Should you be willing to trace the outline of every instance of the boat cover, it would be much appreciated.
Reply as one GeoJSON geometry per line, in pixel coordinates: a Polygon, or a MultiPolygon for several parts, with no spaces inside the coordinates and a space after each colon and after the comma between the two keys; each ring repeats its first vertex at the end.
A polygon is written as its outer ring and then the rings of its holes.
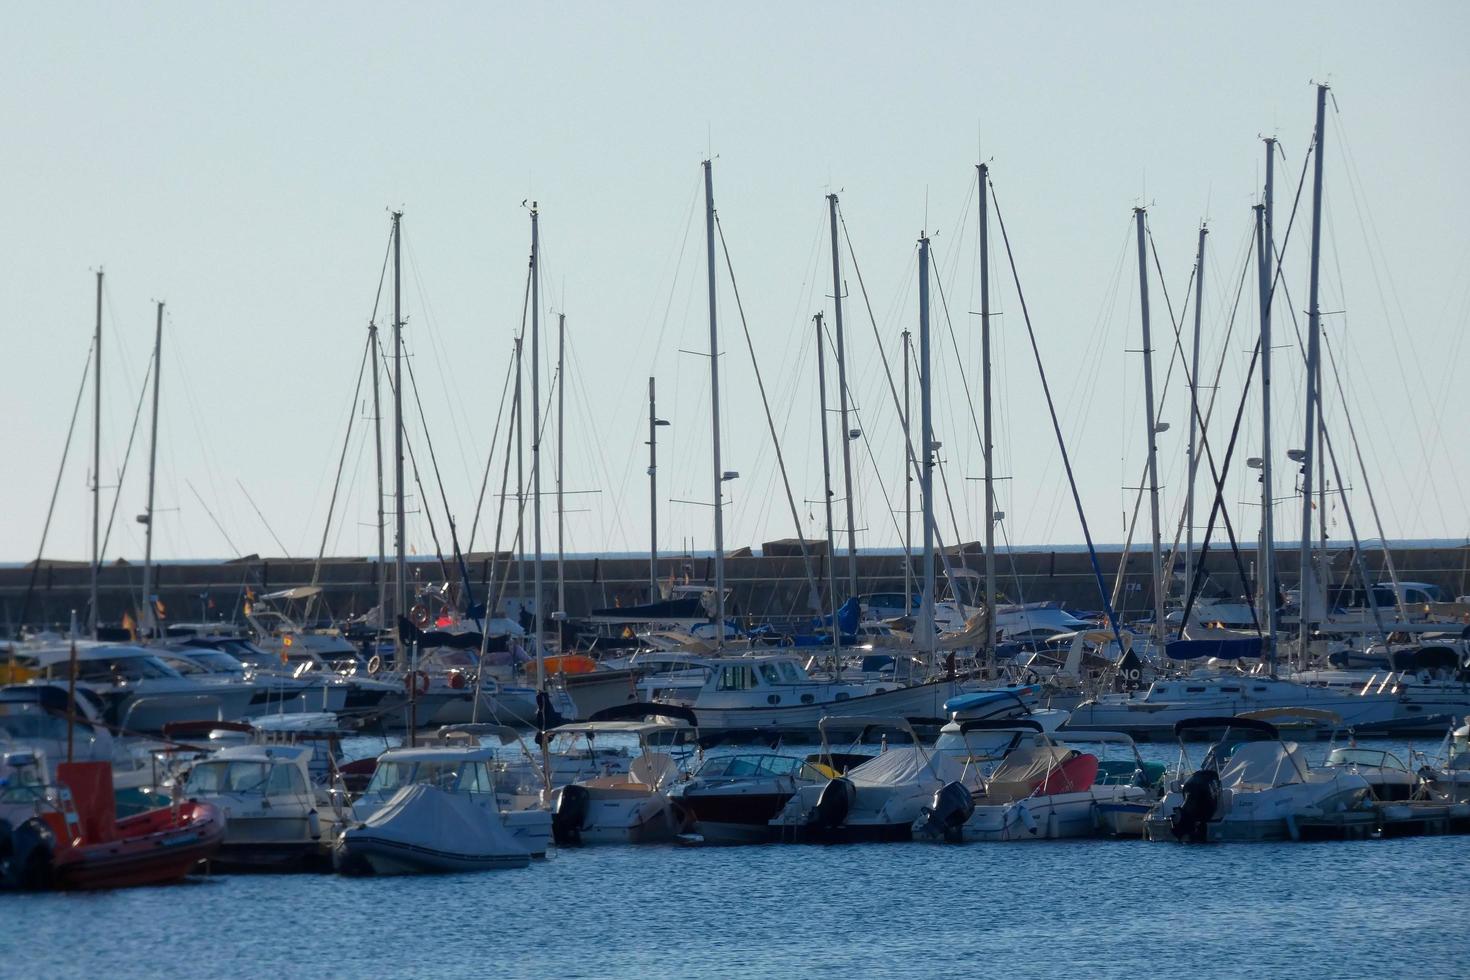
{"type": "Polygon", "coordinates": [[[449,793],[424,784],[414,784],[401,789],[359,827],[347,831],[348,844],[355,836],[411,849],[420,856],[427,868],[443,868],[442,858],[454,863],[525,857],[529,862],[529,854],[504,827],[497,814],[474,802],[465,795],[449,793]]]}
{"type": "Polygon", "coordinates": [[[1171,660],[1188,660],[1211,658],[1226,660],[1261,657],[1264,649],[1263,639],[1259,637],[1247,637],[1243,638],[1195,639],[1174,640],[1165,645],[1165,655],[1171,660]]]}
{"type": "Polygon", "coordinates": [[[964,772],[962,764],[941,753],[925,753],[917,746],[894,747],[847,772],[847,777],[857,788],[932,783],[935,787],[960,780],[964,772]]]}
{"type": "Polygon", "coordinates": [[[1228,788],[1255,787],[1269,787],[1301,782],[1308,769],[1307,759],[1296,743],[1260,741],[1242,744],[1234,752],[1220,774],[1221,784],[1228,788]]]}

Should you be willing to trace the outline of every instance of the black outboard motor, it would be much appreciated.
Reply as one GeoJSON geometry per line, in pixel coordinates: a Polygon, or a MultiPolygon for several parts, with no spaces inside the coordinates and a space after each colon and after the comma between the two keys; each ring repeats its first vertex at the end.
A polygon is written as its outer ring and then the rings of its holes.
{"type": "Polygon", "coordinates": [[[808,826],[824,831],[831,831],[841,826],[845,820],[856,798],[856,789],[852,782],[844,777],[835,777],[823,788],[816,804],[808,819],[808,826]]]}
{"type": "Polygon", "coordinates": [[[49,826],[37,817],[25,821],[8,834],[8,853],[0,864],[0,886],[24,890],[44,890],[50,887],[52,863],[55,847],[55,835],[49,826]]]}
{"type": "Polygon", "coordinates": [[[1204,843],[1207,839],[1207,824],[1216,814],[1221,799],[1221,785],[1218,772],[1212,769],[1201,769],[1190,776],[1181,786],[1182,803],[1171,816],[1171,830],[1176,839],[1183,842],[1204,843]]]}
{"type": "Polygon", "coordinates": [[[581,829],[590,809],[590,794],[586,788],[575,784],[569,784],[561,788],[552,815],[552,828],[554,841],[561,846],[581,844],[581,829]]]}
{"type": "Polygon", "coordinates": [[[945,784],[936,792],[929,806],[923,810],[928,819],[921,832],[955,842],[961,840],[961,829],[974,813],[975,805],[970,790],[958,781],[945,784]]]}

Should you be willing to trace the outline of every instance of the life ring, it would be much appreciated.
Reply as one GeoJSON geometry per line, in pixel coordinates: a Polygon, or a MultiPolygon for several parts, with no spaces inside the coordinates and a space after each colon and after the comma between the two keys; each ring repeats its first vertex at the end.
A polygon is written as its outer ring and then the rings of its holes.
{"type": "Polygon", "coordinates": [[[464,674],[459,671],[453,671],[448,674],[447,681],[450,688],[458,690],[466,687],[466,678],[464,674]]]}
{"type": "Polygon", "coordinates": [[[421,695],[426,694],[430,688],[431,680],[428,674],[420,669],[405,674],[403,683],[406,693],[421,695]]]}
{"type": "Polygon", "coordinates": [[[428,608],[422,604],[415,604],[410,611],[410,621],[417,627],[421,629],[427,626],[430,621],[430,614],[428,608]]]}
{"type": "Polygon", "coordinates": [[[366,667],[369,674],[377,674],[382,668],[382,656],[374,654],[368,661],[366,667]]]}

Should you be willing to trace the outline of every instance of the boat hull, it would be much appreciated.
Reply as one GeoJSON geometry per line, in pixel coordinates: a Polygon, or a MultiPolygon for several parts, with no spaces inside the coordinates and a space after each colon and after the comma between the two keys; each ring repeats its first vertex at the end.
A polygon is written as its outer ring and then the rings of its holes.
{"type": "MultiPolygon", "coordinates": [[[[936,682],[834,701],[809,704],[774,705],[745,707],[721,707],[695,702],[694,709],[698,717],[701,732],[726,731],[751,731],[784,733],[816,733],[821,719],[866,716],[888,716],[929,719],[945,718],[944,702],[960,691],[954,682],[936,682]]],[[[829,722],[829,731],[836,733],[842,728],[829,722]]]]}

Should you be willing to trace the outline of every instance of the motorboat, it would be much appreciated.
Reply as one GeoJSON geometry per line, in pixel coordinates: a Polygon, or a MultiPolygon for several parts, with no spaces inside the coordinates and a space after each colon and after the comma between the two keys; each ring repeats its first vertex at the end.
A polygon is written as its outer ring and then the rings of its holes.
{"type": "Polygon", "coordinates": [[[224,839],[212,864],[218,871],[325,870],[330,868],[329,844],[344,813],[334,807],[326,789],[314,786],[310,771],[311,747],[301,746],[246,745],[226,748],[192,764],[183,783],[183,795],[190,800],[208,803],[218,809],[227,821],[224,839]]]}
{"type": "MultiPolygon", "coordinates": [[[[1174,733],[1178,722],[1201,717],[1233,717],[1247,712],[1276,707],[1310,708],[1334,712],[1346,727],[1390,731],[1399,715],[1399,700],[1396,694],[1340,690],[1309,685],[1261,674],[1202,669],[1185,676],[1155,680],[1144,691],[1121,694],[1102,694],[1077,706],[1067,724],[1067,730],[1099,730],[1124,732],[1137,739],[1164,738],[1174,733]]],[[[1181,729],[1192,737],[1205,738],[1210,732],[1195,725],[1181,729]]]]}
{"type": "Polygon", "coordinates": [[[888,745],[879,754],[822,783],[801,786],[771,822],[780,841],[809,841],[910,840],[915,820],[937,791],[948,784],[962,782],[967,776],[966,768],[947,754],[927,749],[907,718],[875,717],[823,718],[819,725],[824,758],[834,759],[829,734],[836,729],[849,730],[854,723],[862,724],[866,736],[882,731],[907,736],[908,744],[888,745]]]}
{"type": "Polygon", "coordinates": [[[1372,788],[1363,776],[1343,769],[1312,769],[1296,743],[1283,741],[1276,726],[1260,719],[1204,717],[1176,723],[1180,746],[1179,779],[1174,780],[1164,798],[1151,810],[1146,820],[1147,839],[1193,842],[1301,839],[1304,823],[1320,824],[1353,820],[1372,809],[1372,788]],[[1192,734],[1223,732],[1209,748],[1201,765],[1186,778],[1181,775],[1191,769],[1186,744],[1192,734]]]}
{"type": "Polygon", "coordinates": [[[1424,756],[1418,772],[1434,796],[1455,803],[1470,802],[1470,718],[1465,724],[1451,727],[1447,732],[1438,750],[1433,756],[1424,756]]]}
{"type": "Polygon", "coordinates": [[[333,860],[338,872],[351,875],[370,874],[384,875],[483,871],[523,868],[530,864],[532,853],[507,829],[493,806],[487,807],[464,792],[443,790],[424,782],[403,785],[367,818],[348,827],[334,842],[333,860]]]}
{"type": "Polygon", "coordinates": [[[359,823],[366,823],[379,810],[387,806],[403,788],[419,784],[431,786],[443,792],[460,796],[482,811],[481,820],[500,826],[521,849],[534,856],[544,856],[552,834],[552,815],[544,808],[538,806],[504,807],[498,792],[498,775],[504,765],[494,748],[466,742],[458,744],[443,744],[392,749],[380,755],[368,787],[352,806],[352,818],[359,823]]]}
{"type": "Polygon", "coordinates": [[[1130,738],[1119,733],[1091,733],[1090,740],[1125,745],[1133,757],[1105,770],[1098,756],[1057,741],[1037,720],[1018,718],[1009,720],[976,720],[959,723],[965,740],[979,737],[980,743],[966,760],[966,769],[960,779],[940,787],[912,824],[915,837],[954,841],[1012,841],[1087,837],[1118,830],[1132,807],[1156,800],[1158,795],[1148,783],[1150,777],[1130,738]],[[996,752],[996,737],[1005,741],[996,752]]]}
{"type": "Polygon", "coordinates": [[[740,752],[707,757],[690,778],[675,788],[673,795],[685,808],[693,822],[693,831],[704,843],[719,844],[761,843],[772,840],[775,832],[770,823],[801,787],[825,784],[835,773],[828,767],[812,760],[770,752],[740,752]]]}
{"type": "Polygon", "coordinates": [[[685,707],[635,703],[620,709],[610,709],[587,721],[560,726],[547,733],[551,738],[581,740],[592,750],[601,741],[610,739],[636,743],[639,750],[626,771],[575,781],[551,790],[552,830],[558,845],[613,843],[639,844],[672,840],[686,828],[687,814],[669,792],[679,775],[680,766],[671,753],[698,737],[694,714],[685,707]]]}
{"type": "Polygon", "coordinates": [[[1427,795],[1420,776],[1410,770],[1395,754],[1382,749],[1354,745],[1333,747],[1329,752],[1322,768],[1326,770],[1338,770],[1362,777],[1368,784],[1374,800],[1380,802],[1404,802],[1427,795]]]}
{"type": "Polygon", "coordinates": [[[345,683],[331,684],[324,678],[308,678],[253,671],[229,654],[210,648],[185,645],[168,645],[148,648],[162,661],[181,675],[206,685],[233,685],[251,689],[252,697],[243,717],[294,712],[340,711],[346,705],[347,691],[345,683]]]}
{"type": "Polygon", "coordinates": [[[15,826],[0,826],[0,883],[18,889],[98,889],[162,883],[181,879],[216,852],[225,834],[224,817],[208,803],[180,802],[121,819],[116,818],[111,766],[104,762],[58,763],[55,794],[43,794],[35,801],[37,815],[15,826]]]}
{"type": "MultiPolygon", "coordinates": [[[[721,658],[714,662],[714,668],[693,703],[702,731],[812,732],[825,720],[873,716],[942,719],[944,702],[962,690],[954,680],[939,680],[907,686],[897,682],[818,681],[809,674],[800,658],[785,653],[721,658]]],[[[855,721],[846,730],[863,727],[855,721]]]]}
{"type": "Polygon", "coordinates": [[[54,645],[20,650],[14,655],[33,666],[40,679],[66,683],[71,673],[71,660],[74,654],[77,662],[77,687],[93,693],[103,705],[103,719],[110,725],[132,733],[158,733],[168,722],[204,718],[239,720],[249,708],[254,692],[248,687],[229,684],[205,684],[183,676],[158,659],[151,650],[136,645],[77,641],[68,645],[54,645]]]}

